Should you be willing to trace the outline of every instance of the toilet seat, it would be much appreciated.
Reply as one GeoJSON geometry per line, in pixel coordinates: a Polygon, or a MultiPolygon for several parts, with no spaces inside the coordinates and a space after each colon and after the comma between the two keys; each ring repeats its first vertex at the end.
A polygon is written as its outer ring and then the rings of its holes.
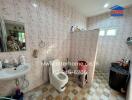
{"type": "Polygon", "coordinates": [[[54,78],[58,81],[58,84],[62,84],[66,85],[63,83],[67,83],[68,81],[68,76],[63,72],[58,73],[54,74],[54,78]]]}
{"type": "Polygon", "coordinates": [[[68,76],[63,72],[61,72],[57,74],[56,75],[58,79],[58,80],[62,81],[66,80],[67,81],[68,80],[68,76]]]}
{"type": "Polygon", "coordinates": [[[66,75],[65,74],[61,72],[62,73],[58,73],[57,75],[60,80],[65,80],[66,79],[66,75]]]}

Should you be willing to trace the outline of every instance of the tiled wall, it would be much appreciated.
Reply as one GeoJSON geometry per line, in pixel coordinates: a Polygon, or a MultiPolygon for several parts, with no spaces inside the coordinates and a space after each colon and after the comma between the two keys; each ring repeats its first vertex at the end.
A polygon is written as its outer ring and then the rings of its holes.
{"type": "MultiPolygon", "coordinates": [[[[70,53],[70,59],[72,62],[76,62],[80,60],[86,61],[88,64],[88,80],[89,84],[93,82],[92,81],[94,73],[95,68],[96,54],[98,42],[99,30],[92,30],[92,31],[76,32],[71,33],[71,38],[70,53]]],[[[72,70],[73,69],[77,69],[78,68],[77,66],[73,66],[72,70]]]]}
{"type": "MultiPolygon", "coordinates": [[[[47,77],[48,76],[44,75],[44,80],[42,80],[42,70],[41,61],[44,60],[49,57],[54,58],[59,58],[61,59],[69,57],[70,33],[70,28],[72,25],[76,25],[82,28],[86,29],[86,19],[85,17],[81,15],[75,10],[66,4],[65,4],[63,0],[36,0],[38,4],[38,7],[36,8],[32,6],[32,1],[35,1],[33,0],[0,0],[0,15],[4,18],[10,20],[23,22],[25,25],[26,32],[26,36],[27,50],[22,52],[12,52],[0,53],[0,59],[8,59],[11,61],[12,58],[18,58],[20,54],[21,55],[25,55],[26,56],[26,60],[31,66],[31,70],[28,74],[27,77],[30,83],[30,85],[28,89],[29,90],[47,81],[47,77]],[[37,59],[32,57],[32,53],[34,49],[38,49],[39,54],[37,59]],[[45,46],[42,48],[39,47],[39,44],[42,39],[45,43],[45,46]]],[[[12,87],[15,87],[14,82],[16,81],[0,81],[0,95],[3,95],[11,92],[12,87]]]]}
{"type": "Polygon", "coordinates": [[[128,46],[126,43],[126,39],[130,36],[132,36],[132,7],[126,9],[123,17],[111,17],[109,13],[104,14],[90,18],[88,18],[87,25],[88,25],[88,29],[95,29],[100,28],[98,29],[105,28],[117,28],[117,35],[115,36],[100,36],[99,39],[99,43],[97,57],[97,64],[96,68],[107,71],[109,70],[110,64],[111,62],[119,60],[123,57],[127,57],[131,59],[132,61],[132,46],[128,46]]]}

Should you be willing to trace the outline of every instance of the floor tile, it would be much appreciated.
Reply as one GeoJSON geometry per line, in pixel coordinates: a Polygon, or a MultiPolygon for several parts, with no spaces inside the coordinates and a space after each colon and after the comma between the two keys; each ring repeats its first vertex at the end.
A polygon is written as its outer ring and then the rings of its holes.
{"type": "Polygon", "coordinates": [[[110,88],[108,82],[108,75],[105,75],[107,74],[101,71],[97,70],[96,69],[94,79],[91,87],[87,86],[87,85],[83,88],[79,87],[79,85],[75,82],[77,82],[76,77],[72,75],[70,76],[69,77],[69,81],[64,92],[60,93],[51,85],[49,84],[45,84],[27,93],[26,92],[25,99],[23,100],[125,100],[125,96],[120,93],[110,88]]]}

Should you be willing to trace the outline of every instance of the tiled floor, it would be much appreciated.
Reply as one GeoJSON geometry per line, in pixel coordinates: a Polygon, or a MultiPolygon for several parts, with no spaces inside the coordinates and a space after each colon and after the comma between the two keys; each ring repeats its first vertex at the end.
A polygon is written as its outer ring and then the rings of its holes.
{"type": "Polygon", "coordinates": [[[111,89],[110,88],[108,84],[108,80],[106,79],[108,79],[106,75],[100,71],[95,71],[95,76],[94,81],[91,87],[85,86],[85,88],[80,88],[77,84],[74,77],[70,78],[68,83],[67,86],[66,90],[62,93],[57,92],[55,88],[52,86],[48,84],[46,84],[35,89],[30,92],[29,92],[25,95],[25,99],[23,100],[125,100],[125,97],[119,93],[111,89]]]}

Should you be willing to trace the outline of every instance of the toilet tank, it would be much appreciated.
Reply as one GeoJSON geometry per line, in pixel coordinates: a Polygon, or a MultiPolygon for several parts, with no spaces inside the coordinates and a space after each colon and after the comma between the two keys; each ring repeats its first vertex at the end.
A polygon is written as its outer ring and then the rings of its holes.
{"type": "Polygon", "coordinates": [[[57,59],[53,61],[51,65],[52,69],[52,73],[57,73],[62,72],[62,62],[59,60],[57,59]]]}

